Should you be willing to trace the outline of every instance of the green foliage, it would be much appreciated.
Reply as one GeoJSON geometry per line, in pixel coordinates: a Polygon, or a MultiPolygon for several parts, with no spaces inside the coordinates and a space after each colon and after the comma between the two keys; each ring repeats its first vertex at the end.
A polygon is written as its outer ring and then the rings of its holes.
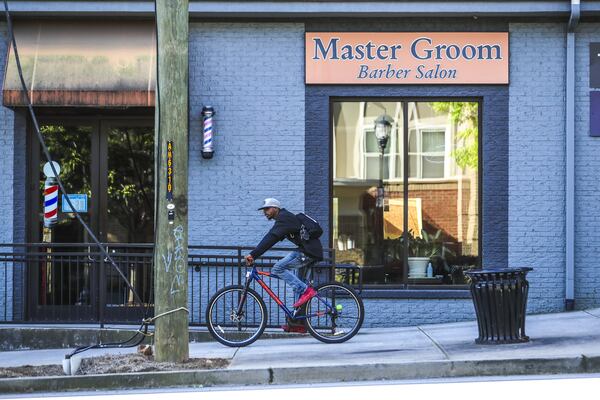
{"type": "Polygon", "coordinates": [[[478,103],[474,102],[432,102],[429,103],[433,110],[439,113],[445,113],[449,114],[451,120],[458,128],[456,139],[462,142],[462,146],[459,145],[452,153],[457,165],[462,168],[469,168],[477,170],[478,164],[478,103]]]}
{"type": "MultiPolygon", "coordinates": [[[[91,197],[91,174],[90,170],[91,150],[91,138],[92,128],[87,126],[67,127],[60,125],[43,125],[40,130],[45,139],[50,153],[53,159],[59,163],[61,169],[60,176],[66,190],[70,193],[84,193],[91,197]]],[[[40,190],[43,192],[45,176],[41,173],[43,166],[46,162],[45,156],[41,152],[40,167],[40,190]]]]}
{"type": "MultiPolygon", "coordinates": [[[[153,227],[154,209],[154,143],[153,128],[115,128],[110,130],[107,137],[108,169],[107,182],[109,223],[120,225],[129,236],[124,240],[131,242],[145,242],[153,227]]],[[[44,125],[40,128],[53,159],[58,162],[61,168],[60,177],[68,193],[73,194],[78,193],[87,194],[91,202],[97,202],[99,198],[92,198],[91,185],[92,174],[91,167],[91,142],[94,128],[89,126],[44,125]]],[[[40,162],[40,190],[43,194],[45,177],[41,172],[46,160],[42,154],[40,162]]],[[[59,223],[69,224],[69,219],[62,219],[59,223]]]]}
{"type": "Polygon", "coordinates": [[[154,139],[151,128],[142,128],[150,131],[146,132],[133,128],[112,129],[108,137],[109,168],[108,173],[108,212],[111,219],[127,229],[129,242],[144,242],[153,226],[154,211],[154,139]]]}

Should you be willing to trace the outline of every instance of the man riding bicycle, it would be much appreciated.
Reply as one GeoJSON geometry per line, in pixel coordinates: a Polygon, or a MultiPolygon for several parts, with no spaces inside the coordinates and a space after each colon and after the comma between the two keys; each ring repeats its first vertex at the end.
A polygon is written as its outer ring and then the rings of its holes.
{"type": "MultiPolygon", "coordinates": [[[[305,232],[305,228],[298,216],[283,208],[278,200],[273,198],[266,198],[260,209],[268,220],[275,220],[275,224],[252,251],[245,258],[247,265],[253,264],[255,259],[261,256],[278,242],[287,239],[298,246],[298,250],[292,251],[274,265],[271,274],[282,279],[293,288],[296,301],[292,307],[298,308],[315,296],[316,291],[297,277],[295,270],[323,259],[323,250],[322,245],[318,237],[311,237],[305,232]]],[[[304,329],[291,329],[289,323],[282,328],[287,331],[300,331],[304,329]]]]}

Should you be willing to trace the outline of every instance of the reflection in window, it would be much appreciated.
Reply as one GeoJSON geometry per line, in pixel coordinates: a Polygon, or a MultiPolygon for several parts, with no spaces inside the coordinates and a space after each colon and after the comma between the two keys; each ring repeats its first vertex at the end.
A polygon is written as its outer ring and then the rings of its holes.
{"type": "Polygon", "coordinates": [[[421,129],[409,130],[409,146],[410,178],[445,178],[444,170],[445,156],[445,144],[446,132],[443,130],[421,129]]]}
{"type": "MultiPolygon", "coordinates": [[[[95,200],[92,196],[92,139],[94,127],[82,125],[57,125],[40,125],[40,131],[44,137],[51,156],[61,166],[60,177],[67,193],[87,196],[90,202],[95,200]]],[[[87,259],[81,260],[81,256],[72,256],[68,254],[82,252],[81,247],[65,245],[60,247],[60,254],[52,256],[52,261],[41,261],[34,266],[38,269],[38,305],[64,306],[69,305],[90,306],[90,286],[93,270],[87,259]]],[[[39,236],[42,242],[53,243],[86,243],[90,241],[88,234],[76,219],[74,213],[66,213],[59,207],[57,224],[50,228],[44,227],[44,216],[42,207],[37,219],[39,236]]],[[[46,176],[42,171],[46,160],[40,145],[38,154],[40,154],[37,191],[33,193],[37,199],[43,198],[46,176]]],[[[79,216],[90,225],[90,212],[82,212],[79,216]]],[[[59,196],[59,206],[63,205],[62,192],[59,196]]]]}
{"type": "Polygon", "coordinates": [[[108,131],[107,144],[108,149],[107,200],[107,238],[109,242],[118,243],[149,243],[153,242],[154,222],[154,132],[152,127],[113,127],[108,131]]]}
{"type": "Polygon", "coordinates": [[[478,266],[479,229],[478,224],[478,102],[371,102],[350,101],[333,103],[333,236],[338,261],[361,265],[365,283],[450,284],[465,284],[464,270],[478,266]],[[393,119],[391,134],[382,152],[374,132],[374,121],[383,114],[393,119]],[[383,207],[377,207],[377,188],[382,180],[385,191],[383,207]],[[405,160],[408,168],[408,178],[404,179],[405,160]],[[405,137],[408,147],[404,149],[405,137]]]}

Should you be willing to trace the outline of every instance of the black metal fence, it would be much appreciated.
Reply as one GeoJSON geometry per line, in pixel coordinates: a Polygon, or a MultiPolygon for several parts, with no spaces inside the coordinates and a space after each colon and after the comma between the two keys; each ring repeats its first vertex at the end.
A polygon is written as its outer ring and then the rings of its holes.
{"type": "MultiPolygon", "coordinates": [[[[108,252],[141,299],[143,304],[138,301],[119,273],[101,254],[94,244],[0,244],[0,322],[101,323],[140,323],[144,311],[153,314],[153,246],[149,244],[108,244],[108,252]]],[[[190,311],[189,319],[191,325],[204,325],[206,306],[211,296],[218,290],[226,285],[243,284],[246,270],[244,257],[252,248],[228,246],[188,246],[188,307],[190,311]]],[[[360,286],[361,276],[359,267],[347,264],[339,265],[335,263],[335,252],[327,249],[325,260],[312,269],[312,279],[316,284],[333,279],[360,286]]],[[[278,326],[284,323],[286,317],[257,283],[253,288],[263,295],[269,311],[269,326],[278,326]]],[[[282,280],[266,278],[274,293],[287,304],[293,303],[293,293],[282,280]]],[[[257,262],[259,269],[267,270],[291,248],[278,248],[270,251],[257,262]]]]}

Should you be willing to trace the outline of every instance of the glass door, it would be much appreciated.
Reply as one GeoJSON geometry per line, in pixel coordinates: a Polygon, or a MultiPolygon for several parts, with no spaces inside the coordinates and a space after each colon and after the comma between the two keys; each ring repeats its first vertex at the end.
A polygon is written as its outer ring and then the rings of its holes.
{"type": "MultiPolygon", "coordinates": [[[[57,207],[57,219],[54,225],[49,227],[44,224],[44,186],[47,178],[43,172],[46,159],[37,140],[31,135],[30,168],[30,207],[34,211],[31,215],[30,241],[41,244],[31,249],[29,258],[31,293],[30,314],[32,318],[42,320],[93,320],[95,316],[95,300],[98,294],[93,285],[96,259],[88,254],[88,247],[82,244],[91,242],[91,238],[72,212],[65,208],[63,196],[60,192],[55,200],[50,196],[45,200],[47,204],[54,203],[57,207]]],[[[45,121],[39,126],[51,156],[60,166],[60,177],[68,194],[76,194],[85,201],[88,207],[79,214],[95,233],[97,229],[97,206],[98,180],[93,167],[97,164],[98,150],[97,124],[93,121],[70,120],[72,121],[45,121]]]]}
{"type": "MultiPolygon", "coordinates": [[[[40,127],[52,157],[60,166],[60,177],[71,199],[76,198],[79,213],[100,241],[108,244],[109,251],[144,303],[149,303],[152,290],[152,273],[151,269],[154,222],[154,139],[152,119],[106,119],[98,118],[78,119],[42,120],[40,127]]],[[[139,303],[118,272],[101,255],[90,236],[69,209],[62,193],[57,197],[58,219],[52,227],[44,227],[44,185],[47,177],[42,172],[46,159],[34,134],[30,132],[29,193],[30,220],[29,241],[37,244],[31,248],[29,257],[30,319],[40,321],[138,321],[141,315],[139,303]]]]}
{"type": "MultiPolygon", "coordinates": [[[[153,289],[152,258],[152,244],[154,240],[154,135],[153,120],[108,120],[101,123],[101,160],[105,161],[101,166],[102,172],[100,180],[101,187],[106,188],[101,194],[101,212],[100,227],[104,239],[109,245],[110,252],[115,255],[115,260],[141,299],[145,308],[150,301],[153,289]]],[[[110,321],[125,321],[139,319],[141,314],[140,305],[133,292],[129,289],[120,275],[110,264],[104,263],[102,285],[105,289],[104,308],[104,319],[110,321]]]]}

